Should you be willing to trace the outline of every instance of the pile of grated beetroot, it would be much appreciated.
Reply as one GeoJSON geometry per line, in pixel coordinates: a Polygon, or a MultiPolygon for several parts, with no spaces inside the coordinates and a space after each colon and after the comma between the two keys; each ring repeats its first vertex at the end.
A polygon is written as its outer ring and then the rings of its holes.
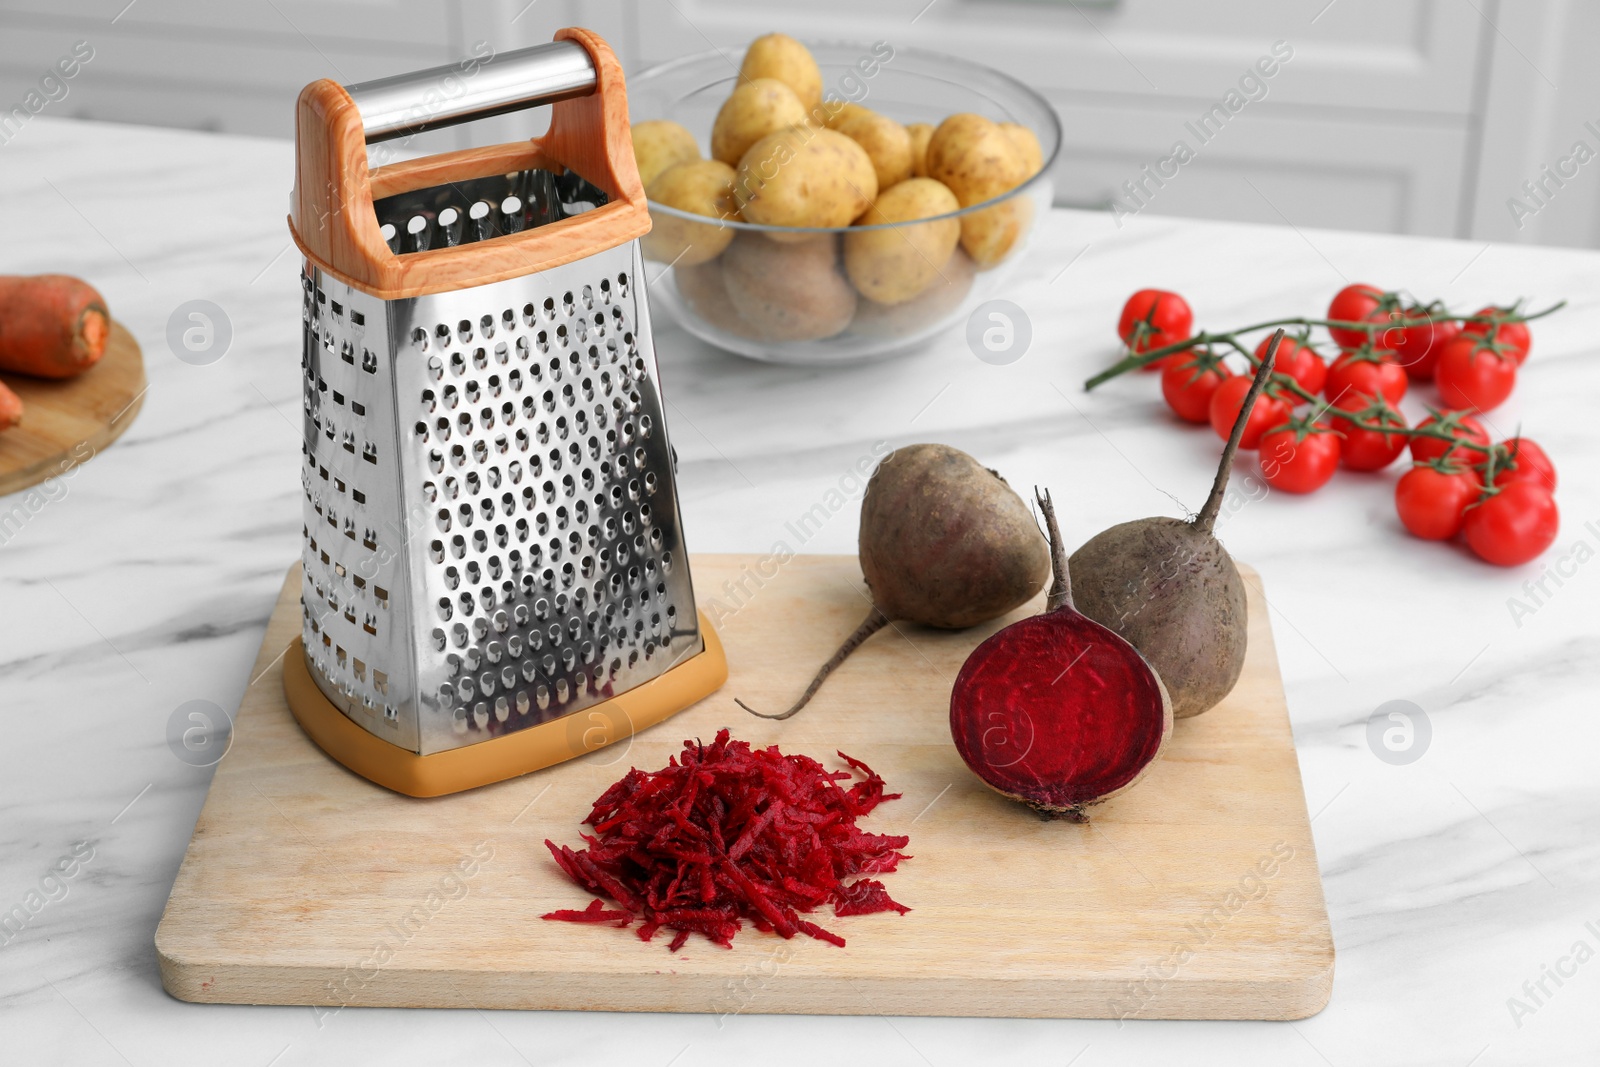
{"type": "Polygon", "coordinates": [[[843,789],[838,782],[852,778],[851,771],[829,771],[806,755],[782,755],[775,746],[757,750],[721,729],[711,745],[685,740],[682,754],[656,773],[632,769],[598,798],[585,822],[596,829],[580,850],[545,842],[563,871],[579,886],[617,902],[623,910],[608,910],[596,899],[585,910],[563,909],[544,914],[543,919],[627,926],[642,917],[637,936],[648,941],[663,927],[675,931],[669,947],[676,952],[695,931],[726,948],[747,918],[757,929],[790,938],[799,932],[843,947],[846,940],[799,916],[829,902],[838,917],[911,909],[891,899],[881,881],[855,875],[895,871],[909,837],[865,833],[855,821],[899,794],[884,794],[884,781],[865,764],[838,753],[863,779],[843,789]]]}

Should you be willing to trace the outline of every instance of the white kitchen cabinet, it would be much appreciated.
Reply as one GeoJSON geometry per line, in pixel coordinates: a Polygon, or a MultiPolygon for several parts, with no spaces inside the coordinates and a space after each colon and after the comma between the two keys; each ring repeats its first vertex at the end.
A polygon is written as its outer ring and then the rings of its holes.
{"type": "MultiPolygon", "coordinates": [[[[560,25],[586,24],[606,36],[630,71],[691,52],[721,47],[734,57],[752,37],[776,28],[813,40],[876,40],[958,54],[1009,71],[1046,94],[1064,118],[1064,146],[1056,171],[1059,203],[1104,207],[1134,180],[1279,42],[1294,53],[1254,99],[1148,202],[1152,213],[1513,241],[1600,245],[1600,161],[1588,164],[1524,219],[1513,219],[1507,201],[1584,139],[1600,154],[1600,107],[1600,69],[1585,53],[1600,30],[1600,6],[1532,0],[813,0],[468,0],[134,0],[0,0],[0,110],[9,111],[76,40],[91,41],[96,57],[44,113],[290,136],[295,92],[316,76],[353,81],[451,61],[482,40],[501,50],[542,42],[560,25]]],[[[416,149],[500,140],[531,133],[527,117],[508,117],[428,136],[416,149]]]]}

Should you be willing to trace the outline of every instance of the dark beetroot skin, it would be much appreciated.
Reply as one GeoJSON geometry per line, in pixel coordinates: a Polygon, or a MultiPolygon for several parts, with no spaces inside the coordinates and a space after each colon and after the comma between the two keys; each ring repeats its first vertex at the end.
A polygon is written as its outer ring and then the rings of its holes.
{"type": "Polygon", "coordinates": [[[1248,627],[1245,585],[1231,557],[1213,534],[1235,455],[1255,401],[1270,379],[1283,332],[1279,330],[1269,341],[1220,460],[1209,497],[1194,520],[1154,517],[1118,524],[1089,539],[1068,561],[1076,581],[1076,603],[1084,615],[1109,627],[1139,650],[1163,680],[1178,719],[1200,714],[1219,704],[1233,689],[1242,673],[1247,649],[1248,627]]]}
{"type": "Polygon", "coordinates": [[[963,629],[1001,616],[1031,600],[1049,579],[1049,551],[1027,506],[1001,476],[962,451],[941,444],[917,444],[899,448],[880,461],[863,496],[859,533],[859,558],[873,605],[867,616],[816,674],[800,698],[783,713],[758,713],[737,699],[738,705],[757,717],[782,720],[793,716],[809,702],[830,674],[870,637],[894,621],[945,629],[963,629]]]}
{"type": "Polygon", "coordinates": [[[1083,821],[1087,808],[1131,788],[1154,763],[1172,730],[1172,708],[1161,680],[1139,653],[1116,633],[1078,613],[1072,606],[1070,581],[1050,499],[1039,498],[1050,533],[1055,575],[1045,613],[1024,619],[990,636],[967,659],[953,686],[950,715],[953,740],[962,759],[989,786],[1046,814],[1083,821]]]}

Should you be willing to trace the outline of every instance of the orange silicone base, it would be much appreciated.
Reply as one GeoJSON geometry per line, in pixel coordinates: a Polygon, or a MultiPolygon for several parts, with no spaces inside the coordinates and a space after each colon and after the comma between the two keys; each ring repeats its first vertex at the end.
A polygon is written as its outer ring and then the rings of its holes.
{"type": "Polygon", "coordinates": [[[306,734],[329,755],[359,775],[399,793],[417,797],[441,796],[519,776],[584,754],[624,738],[685,709],[719,689],[729,675],[725,655],[716,632],[702,613],[699,626],[705,646],[702,652],[660,676],[610,700],[551,722],[444,752],[420,755],[372,735],[340,712],[318,689],[307,667],[301,638],[295,638],[284,658],[284,691],[291,712],[306,734]]]}

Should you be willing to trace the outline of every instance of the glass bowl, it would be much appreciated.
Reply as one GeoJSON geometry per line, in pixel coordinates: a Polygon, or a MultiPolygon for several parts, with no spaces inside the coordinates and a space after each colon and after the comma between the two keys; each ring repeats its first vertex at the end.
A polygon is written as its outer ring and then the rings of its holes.
{"type": "MultiPolygon", "coordinates": [[[[970,112],[1029,127],[1040,141],[1042,168],[1030,178],[997,198],[921,221],[826,228],[777,227],[706,217],[650,201],[655,240],[645,239],[645,256],[658,261],[649,289],[652,302],[666,307],[688,332],[718,347],[756,360],[799,365],[851,364],[913,350],[948,330],[1002,290],[1052,201],[1051,170],[1062,138],[1058,118],[1046,99],[1008,75],[956,57],[880,44],[809,44],[823,75],[825,98],[854,102],[909,125],[920,122],[936,126],[950,114],[970,112]],[[938,261],[957,226],[963,236],[943,262],[938,261]]],[[[722,52],[704,52],[652,67],[629,80],[630,122],[667,118],[689,129],[705,149],[716,114],[736,84],[738,64],[722,52]]]]}

